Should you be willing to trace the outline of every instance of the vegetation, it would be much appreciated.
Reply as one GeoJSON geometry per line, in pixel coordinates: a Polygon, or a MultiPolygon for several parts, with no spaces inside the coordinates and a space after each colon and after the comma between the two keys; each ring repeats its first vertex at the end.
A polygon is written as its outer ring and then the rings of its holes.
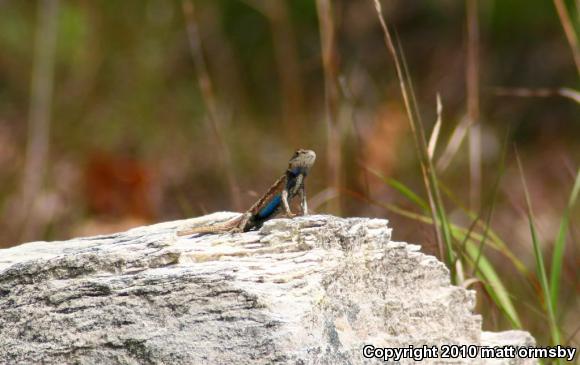
{"type": "Polygon", "coordinates": [[[401,1],[263,0],[88,2],[45,0],[25,2],[0,0],[0,179],[1,247],[32,239],[60,239],[81,234],[102,233],[135,225],[222,210],[241,210],[267,187],[296,147],[315,149],[320,157],[309,179],[310,207],[318,212],[390,218],[396,239],[417,242],[448,264],[454,283],[480,291],[477,310],[485,316],[484,325],[491,329],[522,328],[531,331],[541,344],[580,346],[580,259],[578,194],[580,190],[580,95],[579,2],[569,1],[401,1]]]}

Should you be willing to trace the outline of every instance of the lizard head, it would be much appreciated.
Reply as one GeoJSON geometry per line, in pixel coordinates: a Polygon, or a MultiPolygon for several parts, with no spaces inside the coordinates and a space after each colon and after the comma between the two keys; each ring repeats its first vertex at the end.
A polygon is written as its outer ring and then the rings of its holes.
{"type": "Polygon", "coordinates": [[[301,173],[299,172],[307,173],[314,163],[316,158],[315,151],[303,149],[299,149],[295,151],[293,156],[289,162],[289,170],[295,173],[301,173]]]}

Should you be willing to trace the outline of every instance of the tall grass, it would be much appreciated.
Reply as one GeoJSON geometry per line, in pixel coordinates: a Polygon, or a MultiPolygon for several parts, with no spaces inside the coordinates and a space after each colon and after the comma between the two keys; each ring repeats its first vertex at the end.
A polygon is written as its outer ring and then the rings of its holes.
{"type": "Polygon", "coordinates": [[[423,178],[427,191],[432,218],[435,223],[434,227],[441,257],[444,257],[447,264],[451,271],[451,279],[455,284],[457,280],[455,266],[451,264],[455,261],[451,233],[438,185],[438,181],[432,161],[429,157],[428,148],[426,143],[425,134],[418,109],[407,68],[401,53],[396,50],[392,37],[387,25],[380,1],[374,0],[375,7],[384,35],[385,45],[393,59],[399,81],[399,85],[409,120],[414,139],[416,150],[419,156],[423,178]]]}
{"type": "Polygon", "coordinates": [[[21,196],[19,218],[21,225],[21,240],[26,241],[38,235],[41,228],[40,223],[35,216],[34,202],[43,186],[48,162],[50,138],[51,110],[55,72],[55,60],[57,40],[59,8],[59,0],[45,0],[38,2],[38,20],[35,37],[34,52],[31,86],[31,98],[29,110],[28,134],[21,196]]]}
{"type": "Polygon", "coordinates": [[[481,152],[482,148],[481,143],[481,138],[479,91],[479,31],[478,8],[478,0],[466,0],[467,46],[466,79],[467,99],[467,118],[470,120],[468,137],[469,147],[470,189],[470,206],[472,210],[479,210],[481,195],[482,163],[481,152]]]}
{"type": "Polygon", "coordinates": [[[242,209],[238,183],[235,177],[231,161],[231,154],[227,143],[225,143],[223,135],[223,130],[220,120],[218,103],[215,94],[212,80],[209,74],[203,53],[202,39],[199,33],[194,5],[194,1],[190,0],[182,0],[182,7],[189,43],[191,53],[197,77],[198,84],[207,112],[207,117],[208,125],[213,141],[217,147],[217,151],[229,191],[230,197],[234,207],[238,211],[242,209]]]}
{"type": "MultiPolygon", "coordinates": [[[[479,279],[474,281],[470,277],[460,280],[465,274],[458,269],[458,284],[467,285],[464,283],[481,282],[486,291],[498,308],[515,328],[522,328],[522,323],[513,303],[512,296],[501,279],[502,275],[496,271],[492,263],[483,252],[484,244],[506,257],[521,272],[524,277],[528,277],[528,272],[525,267],[491,228],[490,222],[493,211],[493,203],[490,208],[485,222],[480,222],[481,214],[474,218],[468,230],[450,222],[450,232],[455,243],[454,248],[455,260],[451,263],[451,267],[462,267],[462,261],[470,264],[472,271],[472,276],[479,279]],[[483,233],[475,232],[476,227],[482,229],[483,233]]],[[[429,212],[429,205],[418,195],[402,183],[394,179],[385,177],[378,172],[371,169],[371,173],[396,190],[423,211],[423,213],[415,213],[393,204],[386,204],[370,200],[370,203],[383,207],[391,212],[412,220],[427,224],[434,224],[429,212]]],[[[493,193],[494,199],[499,185],[499,180],[503,172],[500,168],[493,193]]]]}
{"type": "Polygon", "coordinates": [[[553,0],[556,9],[562,26],[571,50],[572,54],[577,70],[579,77],[580,75],[580,46],[578,38],[577,32],[571,19],[568,10],[564,1],[562,0],[553,0]]]}
{"type": "Polygon", "coordinates": [[[561,278],[563,267],[564,255],[566,243],[566,238],[568,231],[571,211],[576,203],[580,190],[580,168],[577,173],[573,187],[568,200],[568,203],[563,214],[554,245],[554,251],[552,257],[552,261],[550,279],[550,300],[555,311],[556,311],[558,307],[561,278]]]}
{"type": "Polygon", "coordinates": [[[543,296],[542,301],[545,302],[546,310],[549,322],[549,327],[553,344],[561,344],[560,332],[556,322],[555,310],[552,302],[550,299],[550,290],[546,271],[544,261],[541,244],[538,236],[530,197],[520,158],[516,151],[516,157],[521,179],[525,197],[529,224],[534,254],[536,261],[537,276],[540,282],[544,297],[543,296]]]}
{"type": "Polygon", "coordinates": [[[529,97],[538,97],[542,98],[560,96],[576,102],[576,103],[580,104],[580,92],[576,90],[570,88],[564,87],[555,89],[545,88],[537,88],[533,89],[527,88],[513,88],[497,87],[494,89],[496,95],[501,96],[529,97]]]}
{"type": "MultiPolygon", "coordinates": [[[[319,24],[319,28],[322,56],[322,63],[324,74],[324,89],[327,129],[327,147],[326,152],[329,186],[336,192],[341,191],[342,181],[341,173],[342,169],[342,148],[339,118],[339,85],[337,64],[336,43],[336,32],[333,13],[332,0],[316,0],[316,5],[319,24]]],[[[331,200],[328,206],[328,210],[335,214],[340,214],[341,208],[340,196],[338,194],[336,199],[331,200]]]]}
{"type": "MultiPolygon", "coordinates": [[[[547,319],[551,344],[563,344],[558,313],[565,247],[571,212],[580,192],[580,169],[577,174],[563,215],[555,242],[550,274],[546,268],[542,247],[537,231],[531,200],[519,155],[517,158],[525,199],[532,246],[536,264],[534,275],[492,228],[492,220],[498,193],[504,171],[509,138],[506,136],[498,172],[487,201],[487,208],[474,212],[472,203],[467,209],[439,179],[433,163],[437,142],[442,123],[441,108],[438,104],[438,118],[428,144],[427,144],[412,85],[401,48],[395,47],[379,0],[373,0],[385,40],[385,45],[394,62],[404,103],[406,109],[420,162],[427,197],[426,201],[401,182],[384,176],[379,172],[369,169],[372,174],[397,191],[420,209],[421,213],[415,213],[392,204],[377,204],[395,213],[417,221],[433,225],[442,257],[451,271],[453,282],[467,286],[479,282],[499,310],[515,329],[523,326],[518,310],[513,301],[516,292],[504,284],[501,274],[486,253],[487,249],[495,250],[508,259],[519,274],[533,287],[539,282],[541,293],[533,307],[542,309],[547,319]],[[442,193],[471,219],[469,227],[465,228],[453,223],[446,214],[442,193]],[[472,268],[470,274],[466,267],[472,268]]],[[[458,150],[467,131],[479,117],[478,95],[477,64],[472,59],[465,76],[476,79],[471,81],[471,98],[468,117],[455,128],[438,164],[442,168],[447,167],[458,150]]],[[[476,4],[476,0],[467,0],[472,18],[476,4]]]]}
{"type": "Polygon", "coordinates": [[[289,3],[285,1],[244,0],[245,3],[261,13],[269,22],[271,30],[273,51],[280,85],[281,117],[287,139],[297,148],[303,137],[302,133],[304,126],[303,117],[305,113],[303,96],[304,89],[301,75],[302,71],[298,53],[295,30],[289,14],[289,3]]]}

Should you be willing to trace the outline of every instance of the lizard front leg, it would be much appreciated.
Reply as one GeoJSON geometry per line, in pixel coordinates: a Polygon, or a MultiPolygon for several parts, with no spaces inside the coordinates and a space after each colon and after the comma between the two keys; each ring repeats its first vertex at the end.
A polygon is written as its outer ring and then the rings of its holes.
{"type": "Polygon", "coordinates": [[[284,189],[281,194],[282,202],[285,211],[285,215],[288,217],[293,217],[296,215],[291,212],[288,201],[288,190],[286,189],[284,189]]]}
{"type": "Polygon", "coordinates": [[[302,215],[308,215],[308,211],[307,202],[304,184],[303,183],[299,190],[299,193],[301,201],[301,205],[302,215]]]}

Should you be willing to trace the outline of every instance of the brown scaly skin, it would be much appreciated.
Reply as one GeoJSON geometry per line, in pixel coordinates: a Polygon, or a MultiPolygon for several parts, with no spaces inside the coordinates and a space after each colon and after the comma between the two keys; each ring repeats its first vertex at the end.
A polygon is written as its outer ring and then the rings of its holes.
{"type": "Polygon", "coordinates": [[[178,230],[177,235],[181,236],[199,233],[244,232],[260,228],[264,222],[276,216],[283,210],[286,217],[291,217],[295,216],[290,209],[289,203],[296,195],[300,196],[301,215],[307,215],[308,213],[304,181],[316,158],[315,152],[310,150],[298,149],[290,160],[288,168],[285,173],[281,176],[255,204],[240,216],[224,223],[213,225],[188,228],[189,227],[183,227],[178,230]]]}

